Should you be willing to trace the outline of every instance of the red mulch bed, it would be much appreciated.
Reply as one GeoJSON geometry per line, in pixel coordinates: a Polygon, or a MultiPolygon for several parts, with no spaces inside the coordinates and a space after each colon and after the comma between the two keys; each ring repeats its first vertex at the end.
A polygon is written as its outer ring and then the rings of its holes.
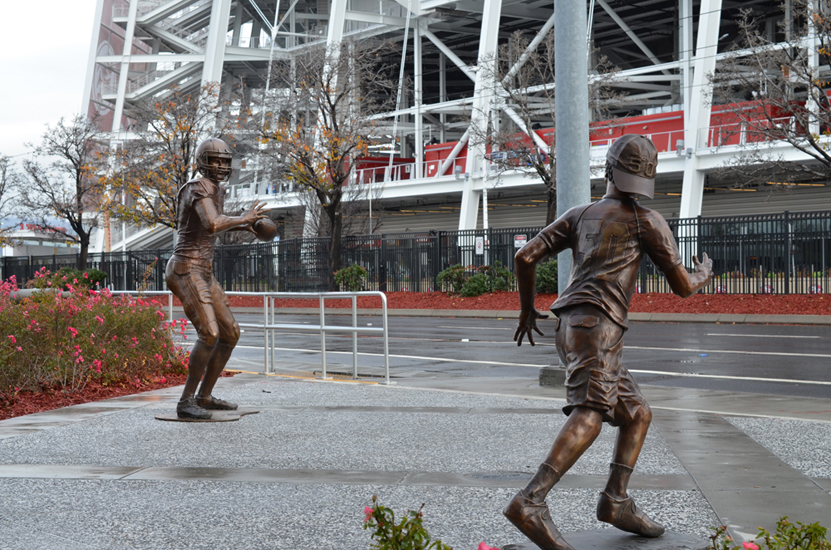
{"type": "MultiPolygon", "coordinates": [[[[831,315],[831,297],[823,295],[709,294],[697,294],[684,300],[672,294],[634,294],[630,312],[667,313],[792,314],[831,315]]],[[[439,292],[416,293],[412,292],[387,292],[388,309],[453,309],[476,310],[519,310],[518,292],[498,292],[477,297],[467,298],[439,292]]],[[[316,299],[280,299],[275,302],[277,307],[317,308],[320,301],[316,299]]],[[[233,296],[229,300],[234,307],[262,307],[261,297],[233,296]]],[[[536,296],[536,307],[543,312],[556,300],[557,294],[541,294],[536,296]]],[[[381,300],[375,297],[360,297],[357,305],[361,308],[380,308],[381,300]]],[[[351,308],[351,299],[338,300],[326,299],[327,308],[351,308]]]]}
{"type": "MultiPolygon", "coordinates": [[[[87,384],[83,390],[71,394],[56,390],[49,390],[42,392],[20,391],[10,406],[0,406],[0,420],[51,410],[63,407],[96,401],[170,387],[184,384],[187,374],[174,374],[164,376],[164,383],[160,380],[144,383],[140,387],[127,383],[104,386],[97,382],[93,381],[87,384]]],[[[235,373],[223,372],[222,377],[233,376],[235,373]]]]}

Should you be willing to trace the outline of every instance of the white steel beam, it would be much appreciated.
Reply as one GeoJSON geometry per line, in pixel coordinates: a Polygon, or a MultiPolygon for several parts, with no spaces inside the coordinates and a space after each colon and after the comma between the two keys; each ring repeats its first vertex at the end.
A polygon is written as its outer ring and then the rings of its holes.
{"type": "Polygon", "coordinates": [[[522,67],[526,62],[528,58],[536,49],[551,29],[554,28],[555,15],[553,12],[550,17],[546,22],[538,33],[529,44],[525,51],[505,76],[502,81],[506,82],[512,78],[522,67]]]}
{"type": "Polygon", "coordinates": [[[427,29],[422,30],[423,35],[436,45],[438,49],[460,69],[461,69],[464,74],[473,81],[476,82],[476,75],[474,71],[437,37],[427,29]]]}
{"type": "Polygon", "coordinates": [[[201,82],[203,87],[210,82],[221,83],[226,43],[231,4],[231,0],[213,0],[210,21],[210,28],[205,50],[205,58],[201,82]]]}
{"type": "Polygon", "coordinates": [[[692,6],[693,0],[679,0],[679,59],[681,63],[680,68],[681,81],[680,86],[681,100],[684,105],[685,119],[685,128],[687,125],[689,110],[689,104],[692,75],[693,35],[693,10],[692,6]]]}
{"type": "Polygon", "coordinates": [[[482,138],[487,130],[488,119],[492,104],[494,84],[493,71],[484,69],[487,63],[495,66],[498,46],[498,34],[501,11],[502,0],[485,0],[481,28],[477,61],[478,69],[476,75],[471,118],[471,127],[477,138],[469,147],[466,165],[468,177],[466,176],[460,211],[459,230],[475,229],[477,224],[479,191],[474,189],[474,179],[486,178],[485,145],[482,138]]]}
{"type": "Polygon", "coordinates": [[[549,147],[541,137],[535,132],[526,126],[525,122],[519,116],[512,107],[503,104],[502,109],[517,125],[521,129],[529,136],[540,149],[550,155],[549,147]]]}
{"type": "Polygon", "coordinates": [[[419,26],[415,26],[413,30],[414,47],[413,51],[414,55],[414,82],[415,134],[415,177],[419,178],[423,177],[424,142],[424,128],[422,112],[421,110],[423,101],[423,83],[422,50],[421,35],[419,26]]]}
{"type": "MultiPolygon", "coordinates": [[[[103,10],[104,0],[98,0],[96,5],[93,30],[90,42],[90,49],[88,57],[87,73],[85,78],[84,91],[82,98],[82,104],[79,112],[83,114],[88,112],[89,108],[89,103],[92,98],[92,94],[93,78],[95,74],[95,67],[97,60],[96,58],[99,45],[99,35],[101,26],[103,10]]],[[[121,61],[120,57],[112,62],[117,62],[121,61]]]]}
{"type": "Polygon", "coordinates": [[[117,133],[122,130],[121,123],[124,110],[125,98],[129,71],[130,59],[132,53],[133,41],[136,23],[138,0],[130,3],[122,56],[117,92],[116,103],[112,125],[112,132],[117,133]]]}
{"type": "Polygon", "coordinates": [[[637,46],[655,65],[659,65],[661,63],[654,54],[637,36],[634,32],[616,13],[604,0],[595,0],[618,25],[625,33],[637,46]]]}
{"type": "Polygon", "coordinates": [[[705,174],[699,167],[698,150],[707,146],[706,142],[700,142],[702,131],[709,127],[711,115],[712,84],[709,80],[709,75],[715,71],[717,44],[721,15],[722,0],[701,0],[700,13],[693,72],[690,94],[689,116],[685,131],[685,148],[692,153],[686,161],[685,165],[679,216],[683,218],[692,218],[701,215],[705,174]]]}
{"type": "Polygon", "coordinates": [[[198,54],[202,54],[205,52],[200,47],[170,32],[155,25],[150,25],[143,28],[148,32],[148,33],[158,38],[183,50],[198,54]]]}
{"type": "Polygon", "coordinates": [[[199,0],[173,0],[145,14],[140,18],[139,22],[142,26],[157,23],[163,20],[177,12],[197,2],[199,0]]]}
{"type": "Polygon", "coordinates": [[[330,49],[343,40],[343,34],[347,3],[347,0],[331,0],[328,28],[327,44],[330,49]]]}

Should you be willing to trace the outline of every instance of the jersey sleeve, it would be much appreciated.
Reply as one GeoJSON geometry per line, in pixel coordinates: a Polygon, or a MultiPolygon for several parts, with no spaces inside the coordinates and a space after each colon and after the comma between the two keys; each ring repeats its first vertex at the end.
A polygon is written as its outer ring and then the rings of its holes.
{"type": "Polygon", "coordinates": [[[647,209],[644,216],[644,226],[642,230],[641,240],[644,246],[644,250],[658,268],[664,273],[668,270],[682,262],[675,238],[666,221],[659,213],[647,209]]]}
{"type": "Polygon", "coordinates": [[[576,226],[580,216],[588,205],[582,205],[569,210],[539,233],[535,238],[542,240],[548,248],[549,254],[558,254],[564,250],[572,246],[572,237],[576,226]]]}
{"type": "Polygon", "coordinates": [[[195,203],[202,199],[208,198],[212,198],[216,192],[216,186],[204,179],[197,179],[199,180],[194,180],[188,183],[192,203],[195,203]]]}

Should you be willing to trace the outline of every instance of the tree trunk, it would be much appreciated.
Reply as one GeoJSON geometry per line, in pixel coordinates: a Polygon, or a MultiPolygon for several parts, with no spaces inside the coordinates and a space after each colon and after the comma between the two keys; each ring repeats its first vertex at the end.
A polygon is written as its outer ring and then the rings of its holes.
{"type": "Polygon", "coordinates": [[[552,187],[547,187],[547,203],[546,226],[547,226],[554,222],[557,218],[557,205],[556,188],[552,187]]]}
{"type": "Polygon", "coordinates": [[[82,271],[86,269],[87,265],[87,261],[89,244],[89,238],[81,238],[80,243],[80,251],[78,256],[77,269],[82,271]]]}
{"type": "Polygon", "coordinates": [[[330,268],[329,275],[329,288],[333,291],[337,291],[333,273],[341,269],[341,241],[343,221],[339,206],[330,218],[331,224],[330,268]]]}

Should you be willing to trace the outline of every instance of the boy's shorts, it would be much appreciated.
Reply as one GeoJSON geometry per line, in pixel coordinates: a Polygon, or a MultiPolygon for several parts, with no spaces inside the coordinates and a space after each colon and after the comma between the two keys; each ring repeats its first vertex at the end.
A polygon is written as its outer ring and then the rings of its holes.
{"type": "Polygon", "coordinates": [[[562,364],[566,366],[567,405],[562,411],[568,416],[575,407],[582,406],[598,410],[603,416],[603,420],[614,426],[628,424],[642,407],[648,407],[637,383],[621,362],[624,328],[610,320],[599,308],[585,303],[558,311],[558,325],[556,331],[556,346],[562,364]]]}

